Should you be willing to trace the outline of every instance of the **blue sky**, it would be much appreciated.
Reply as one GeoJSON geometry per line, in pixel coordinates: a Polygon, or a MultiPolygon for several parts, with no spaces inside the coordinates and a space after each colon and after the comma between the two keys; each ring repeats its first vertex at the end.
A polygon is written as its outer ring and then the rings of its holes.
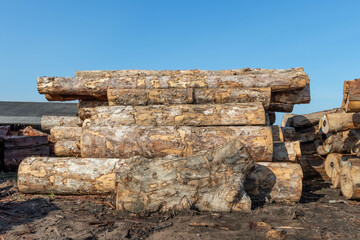
{"type": "Polygon", "coordinates": [[[32,1],[0,0],[0,101],[45,101],[45,97],[36,91],[36,77],[41,76],[73,76],[76,70],[151,69],[227,69],[248,67],[281,69],[295,67],[304,67],[311,80],[311,92],[312,100],[310,104],[296,106],[293,112],[301,114],[341,106],[343,81],[360,77],[360,1],[341,0],[281,1],[202,1],[198,0],[164,1],[149,0],[139,1],[90,1],[73,0],[69,1],[32,1]]]}

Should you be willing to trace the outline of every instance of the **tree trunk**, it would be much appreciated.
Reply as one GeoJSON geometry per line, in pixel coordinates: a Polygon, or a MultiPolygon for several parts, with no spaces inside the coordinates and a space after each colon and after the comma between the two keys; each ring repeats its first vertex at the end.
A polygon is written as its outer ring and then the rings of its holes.
{"type": "Polygon", "coordinates": [[[292,118],[293,117],[298,115],[294,114],[287,113],[283,116],[280,126],[283,127],[293,127],[293,123],[292,118]]]}
{"type": "Polygon", "coordinates": [[[299,162],[303,170],[305,180],[306,179],[314,179],[319,178],[327,181],[330,180],[325,171],[324,164],[324,160],[321,156],[317,155],[302,155],[302,156],[299,162]]]}
{"type": "Polygon", "coordinates": [[[77,157],[81,155],[80,147],[80,143],[77,141],[70,141],[65,140],[61,141],[58,141],[55,143],[54,150],[55,155],[59,157],[77,157]]]}
{"type": "Polygon", "coordinates": [[[324,142],[324,148],[327,153],[350,153],[353,148],[354,148],[356,143],[360,140],[360,129],[353,129],[348,131],[333,133],[335,134],[330,134],[326,135],[328,136],[324,142]]]}
{"type": "Polygon", "coordinates": [[[112,126],[129,125],[152,126],[220,126],[234,125],[236,126],[253,125],[265,125],[265,112],[261,103],[250,103],[244,104],[217,104],[195,105],[186,104],[182,105],[171,105],[167,106],[163,105],[139,106],[123,106],[101,107],[82,109],[81,114],[81,118],[88,117],[85,121],[83,125],[87,127],[92,126],[112,126]]]}
{"type": "Polygon", "coordinates": [[[42,130],[49,130],[54,127],[60,126],[67,127],[77,127],[81,126],[82,122],[79,117],[65,116],[42,116],[41,121],[41,126],[42,130]]]}
{"type": "Polygon", "coordinates": [[[296,129],[296,137],[295,139],[300,141],[302,143],[317,141],[322,141],[321,136],[318,132],[318,130],[316,126],[311,126],[313,127],[297,128],[296,129]]]}
{"type": "Polygon", "coordinates": [[[106,100],[107,101],[91,100],[79,100],[78,105],[78,109],[85,108],[90,108],[102,106],[109,106],[109,102],[106,100]]]}
{"type": "Polygon", "coordinates": [[[332,153],[327,156],[327,157],[325,161],[325,169],[327,176],[331,177],[332,184],[331,188],[339,188],[340,184],[340,175],[341,168],[349,162],[352,164],[356,164],[357,161],[358,163],[360,159],[356,158],[357,157],[352,155],[346,154],[342,154],[332,153]]]}
{"type": "Polygon", "coordinates": [[[302,183],[303,173],[300,165],[296,163],[287,163],[289,162],[279,163],[259,162],[255,164],[255,169],[248,175],[246,180],[244,184],[245,190],[249,195],[252,201],[262,204],[268,200],[276,202],[298,202],[300,199],[302,191],[302,183]]]}
{"type": "Polygon", "coordinates": [[[102,101],[107,100],[106,96],[95,96],[77,95],[70,95],[52,94],[45,94],[45,98],[49,101],[72,101],[77,100],[96,101],[102,101]]]}
{"type": "Polygon", "coordinates": [[[321,129],[325,134],[335,132],[339,132],[348,130],[353,129],[359,129],[360,127],[360,113],[334,113],[330,114],[326,114],[323,116],[321,129]]]}
{"type": "Polygon", "coordinates": [[[72,195],[77,194],[105,194],[114,193],[115,187],[115,177],[116,169],[127,166],[125,164],[125,160],[115,159],[79,158],[27,157],[20,165],[18,171],[18,188],[21,193],[60,194],[68,194],[72,195]]]}
{"type": "Polygon", "coordinates": [[[126,158],[138,155],[148,158],[161,157],[171,154],[176,154],[180,156],[187,156],[196,154],[202,151],[207,151],[220,146],[235,138],[239,138],[248,148],[251,155],[255,161],[272,161],[273,149],[273,145],[271,127],[250,126],[228,127],[178,127],[168,126],[164,127],[142,126],[120,126],[118,127],[91,127],[83,129],[80,148],[82,157],[113,157],[126,158]]]}
{"type": "Polygon", "coordinates": [[[348,199],[359,200],[360,198],[360,166],[353,166],[350,161],[346,161],[349,163],[347,164],[342,162],[343,166],[340,171],[340,185],[342,194],[348,199]]]}
{"type": "Polygon", "coordinates": [[[360,79],[354,79],[356,80],[348,81],[344,81],[344,89],[342,105],[341,107],[347,112],[360,112],[360,79]]]}
{"type": "Polygon", "coordinates": [[[324,150],[324,147],[321,142],[317,141],[312,141],[314,142],[309,142],[301,143],[300,145],[302,154],[305,155],[312,155],[314,154],[325,155],[329,153],[324,150]]]}
{"type": "Polygon", "coordinates": [[[271,96],[271,102],[275,103],[279,103],[298,104],[303,104],[310,103],[311,98],[310,95],[310,86],[308,83],[305,88],[301,90],[290,91],[278,92],[274,92],[271,96]]]}
{"type": "Polygon", "coordinates": [[[273,126],[272,127],[273,142],[277,142],[294,141],[296,137],[295,133],[295,129],[291,127],[281,127],[277,125],[273,126]]]}
{"type": "Polygon", "coordinates": [[[277,112],[292,112],[293,110],[294,104],[282,103],[276,103],[270,102],[270,104],[268,110],[268,111],[277,112]]]}
{"type": "Polygon", "coordinates": [[[82,130],[82,128],[80,127],[53,127],[50,132],[50,133],[52,137],[55,141],[61,141],[65,140],[70,141],[80,141],[82,130]]]}
{"type": "Polygon", "coordinates": [[[274,142],[273,157],[273,162],[297,162],[300,160],[301,156],[300,142],[298,141],[294,141],[292,142],[274,142]]]}
{"type": "Polygon", "coordinates": [[[221,147],[207,153],[197,156],[179,157],[172,155],[162,158],[148,159],[141,157],[135,157],[127,160],[128,168],[119,168],[116,175],[116,208],[120,210],[138,213],[144,213],[148,212],[197,209],[201,211],[223,212],[236,211],[250,211],[251,207],[251,201],[244,190],[243,183],[246,176],[255,165],[246,149],[239,139],[228,143],[221,147]]]}

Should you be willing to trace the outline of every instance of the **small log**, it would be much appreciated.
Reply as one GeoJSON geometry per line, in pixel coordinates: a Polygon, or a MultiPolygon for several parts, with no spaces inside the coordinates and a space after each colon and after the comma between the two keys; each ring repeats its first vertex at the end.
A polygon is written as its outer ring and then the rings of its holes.
{"type": "Polygon", "coordinates": [[[82,132],[82,128],[80,127],[53,127],[50,131],[50,133],[52,137],[55,141],[61,141],[65,140],[70,141],[80,141],[81,134],[82,132]]]}
{"type": "Polygon", "coordinates": [[[360,112],[360,79],[354,79],[356,80],[348,81],[344,81],[344,88],[342,106],[341,106],[345,111],[346,112],[360,112]]]}
{"type": "Polygon", "coordinates": [[[301,156],[300,142],[298,141],[293,141],[291,142],[274,142],[273,158],[273,162],[296,162],[300,160],[301,156]]]}
{"type": "Polygon", "coordinates": [[[55,155],[59,157],[77,157],[81,155],[80,147],[80,143],[77,141],[68,141],[64,140],[62,141],[58,141],[55,143],[54,150],[55,155]]]}
{"type": "Polygon", "coordinates": [[[341,167],[340,163],[342,162],[340,161],[346,161],[349,159],[356,158],[356,156],[349,154],[330,153],[327,156],[324,163],[326,173],[328,177],[332,178],[332,177],[334,174],[334,172],[338,172],[339,171],[341,167]]]}
{"type": "Polygon", "coordinates": [[[126,158],[138,155],[149,158],[158,157],[163,157],[170,154],[176,154],[179,156],[187,156],[210,150],[220,146],[236,138],[240,138],[246,145],[254,161],[272,161],[273,149],[273,145],[271,127],[253,126],[221,127],[182,127],[164,126],[160,127],[146,126],[120,126],[118,127],[91,127],[83,129],[80,148],[82,157],[113,157],[126,158]]]}
{"type": "Polygon", "coordinates": [[[36,129],[34,129],[30,126],[25,127],[24,129],[20,129],[18,133],[19,136],[49,136],[49,134],[43,132],[36,129]]]}
{"type": "Polygon", "coordinates": [[[301,89],[303,90],[290,91],[278,92],[274,92],[271,96],[271,102],[275,103],[279,103],[298,104],[305,104],[310,103],[311,98],[310,95],[310,84],[308,83],[305,88],[301,89]]]}
{"type": "Polygon", "coordinates": [[[328,134],[326,139],[324,142],[324,148],[327,153],[350,153],[352,149],[354,149],[355,145],[360,139],[360,129],[353,129],[348,131],[333,133],[335,134],[328,134]]]}
{"type": "Polygon", "coordinates": [[[323,133],[327,134],[328,133],[339,132],[348,130],[353,129],[360,129],[360,113],[333,113],[329,114],[326,114],[323,116],[321,129],[323,133]]]}
{"type": "Polygon", "coordinates": [[[80,127],[82,123],[82,122],[79,117],[65,116],[43,116],[41,119],[41,129],[44,130],[49,130],[54,127],[60,126],[67,127],[80,127]]]}
{"type": "Polygon", "coordinates": [[[299,162],[303,170],[304,175],[304,179],[310,179],[319,178],[327,181],[330,180],[325,171],[324,164],[324,158],[318,155],[302,155],[302,156],[299,162]]]}
{"type": "Polygon", "coordinates": [[[343,166],[340,171],[340,186],[342,194],[348,199],[359,200],[360,198],[360,167],[359,165],[355,166],[351,164],[351,161],[347,161],[347,164],[343,162],[342,163],[343,166]]]}
{"type": "Polygon", "coordinates": [[[286,113],[294,111],[293,110],[294,104],[282,103],[275,103],[271,102],[269,106],[268,111],[275,112],[286,112],[286,113]]]}
{"type": "Polygon", "coordinates": [[[291,127],[281,127],[277,125],[273,126],[272,127],[273,142],[277,142],[294,141],[296,137],[295,133],[295,129],[291,127]]]}
{"type": "Polygon", "coordinates": [[[11,126],[9,125],[3,125],[5,126],[0,126],[0,137],[7,136],[11,136],[11,126]]]}
{"type": "Polygon", "coordinates": [[[47,136],[6,136],[3,138],[4,144],[4,148],[19,148],[31,146],[46,145],[48,144],[48,141],[47,136]]]}
{"type": "Polygon", "coordinates": [[[129,125],[152,126],[224,126],[231,125],[235,126],[254,125],[265,125],[265,112],[261,103],[241,103],[239,104],[208,104],[192,105],[188,104],[180,105],[174,105],[128,106],[99,107],[93,108],[83,109],[81,117],[86,116],[90,119],[86,119],[83,125],[87,127],[94,126],[112,126],[129,125]]]}
{"type": "Polygon", "coordinates": [[[56,194],[62,195],[87,194],[105,194],[114,193],[115,187],[115,175],[116,169],[120,168],[125,164],[125,160],[115,159],[80,158],[38,157],[28,157],[21,162],[18,171],[18,180],[17,182],[19,191],[23,193],[56,194]]]}
{"type": "Polygon", "coordinates": [[[255,169],[248,175],[244,184],[245,190],[249,195],[252,201],[255,202],[263,203],[267,200],[278,202],[298,202],[300,199],[302,191],[302,182],[303,174],[301,166],[299,164],[286,162],[280,163],[259,162],[255,164],[255,169]]]}
{"type": "Polygon", "coordinates": [[[141,157],[130,158],[127,162],[128,168],[119,168],[116,175],[117,192],[116,199],[116,208],[119,210],[140,213],[162,211],[198,209],[201,211],[223,212],[236,211],[250,211],[251,207],[251,201],[244,190],[243,183],[245,177],[255,165],[246,149],[239,138],[203,155],[185,157],[179,157],[172,155],[162,158],[148,159],[141,157]]]}

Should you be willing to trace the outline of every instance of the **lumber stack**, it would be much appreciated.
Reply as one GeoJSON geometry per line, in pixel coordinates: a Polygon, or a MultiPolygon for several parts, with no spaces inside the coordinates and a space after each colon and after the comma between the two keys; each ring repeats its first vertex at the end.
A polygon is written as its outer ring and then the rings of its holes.
{"type": "Polygon", "coordinates": [[[300,142],[294,139],[294,128],[273,126],[276,111],[291,112],[294,104],[308,103],[310,99],[309,79],[301,67],[287,70],[246,69],[215,71],[195,70],[165,71],[130,70],[112,71],[89,71],[77,72],[74,77],[40,77],[37,82],[39,92],[51,101],[79,100],[77,121],[58,121],[54,124],[46,123],[55,142],[55,155],[60,158],[28,158],[19,169],[19,190],[28,193],[82,194],[97,194],[116,193],[117,209],[135,212],[167,211],[173,209],[188,209],[194,207],[206,211],[242,211],[250,209],[251,200],[269,199],[281,202],[295,202],[300,200],[302,185],[302,171],[298,162],[301,157],[300,142]],[[85,166],[83,171],[78,171],[79,165],[85,166]],[[38,172],[40,168],[44,173],[39,177],[38,172]],[[104,169],[98,171],[103,161],[104,169]]]}

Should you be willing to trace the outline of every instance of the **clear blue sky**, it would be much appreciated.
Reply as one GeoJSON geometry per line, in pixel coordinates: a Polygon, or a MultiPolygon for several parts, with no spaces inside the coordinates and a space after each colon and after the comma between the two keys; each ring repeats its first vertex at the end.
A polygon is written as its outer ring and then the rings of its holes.
{"type": "Polygon", "coordinates": [[[45,97],[36,91],[36,77],[41,76],[73,76],[76,70],[151,69],[226,69],[250,67],[255,68],[272,68],[279,69],[295,67],[304,67],[311,80],[312,104],[295,106],[294,113],[305,113],[339,106],[341,101],[343,82],[360,76],[360,1],[353,0],[269,1],[212,1],[188,0],[175,1],[137,0],[121,1],[80,1],[0,0],[0,101],[45,101],[45,97]]]}

